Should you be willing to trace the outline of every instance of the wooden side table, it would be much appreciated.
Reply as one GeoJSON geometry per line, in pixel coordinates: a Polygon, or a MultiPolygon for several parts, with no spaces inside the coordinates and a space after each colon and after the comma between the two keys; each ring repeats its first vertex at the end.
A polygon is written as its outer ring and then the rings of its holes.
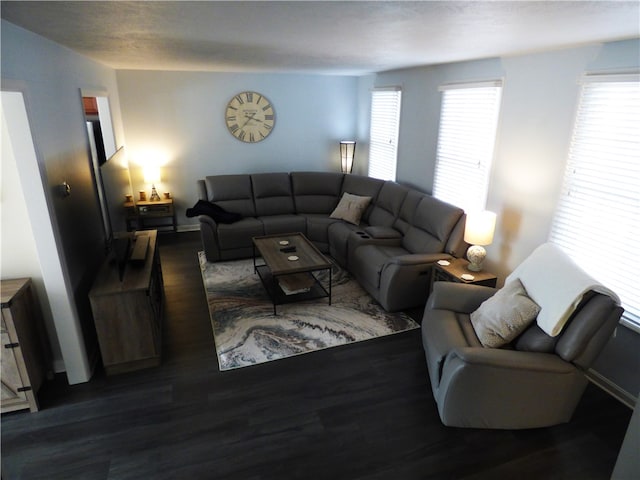
{"type": "Polygon", "coordinates": [[[177,226],[173,198],[154,201],[147,201],[127,202],[123,205],[126,210],[126,221],[127,231],[133,230],[134,226],[138,229],[142,230],[148,228],[171,227],[175,233],[177,226]],[[166,221],[170,219],[170,224],[166,221]]]}
{"type": "Polygon", "coordinates": [[[497,284],[497,276],[487,271],[475,272],[467,270],[468,261],[462,258],[453,258],[448,265],[442,265],[435,262],[432,272],[430,291],[433,289],[433,283],[437,281],[444,281],[495,287],[497,284]],[[474,279],[468,279],[462,278],[462,275],[472,275],[474,279]]]}

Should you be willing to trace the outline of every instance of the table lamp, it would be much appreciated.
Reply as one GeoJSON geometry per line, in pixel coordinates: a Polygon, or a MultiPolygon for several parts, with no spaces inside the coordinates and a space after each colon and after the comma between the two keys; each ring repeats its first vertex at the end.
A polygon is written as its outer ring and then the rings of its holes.
{"type": "Polygon", "coordinates": [[[469,271],[480,272],[482,269],[482,264],[486,256],[486,250],[482,247],[492,243],[493,239],[496,221],[496,214],[489,211],[481,211],[467,214],[465,228],[464,241],[472,245],[467,251],[467,257],[470,263],[467,267],[469,271]]]}
{"type": "Polygon", "coordinates": [[[157,201],[162,200],[156,190],[155,184],[160,182],[161,178],[160,173],[160,168],[155,166],[148,166],[144,168],[144,182],[152,185],[150,201],[157,201]]]}

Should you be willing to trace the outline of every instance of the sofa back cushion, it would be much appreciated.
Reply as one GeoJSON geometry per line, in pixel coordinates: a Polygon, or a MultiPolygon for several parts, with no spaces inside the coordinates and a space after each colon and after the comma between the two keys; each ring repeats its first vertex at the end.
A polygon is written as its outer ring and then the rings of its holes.
{"type": "Polygon", "coordinates": [[[376,201],[379,192],[384,182],[383,180],[365,176],[357,175],[345,175],[342,187],[342,193],[348,193],[354,195],[365,197],[370,197],[371,201],[361,217],[361,221],[369,223],[369,218],[373,205],[376,201]]]}
{"type": "Polygon", "coordinates": [[[260,216],[271,215],[294,214],[294,206],[290,179],[288,173],[263,173],[251,175],[256,215],[260,216]]]}
{"type": "Polygon", "coordinates": [[[585,295],[558,337],[555,348],[556,352],[560,357],[581,367],[586,370],[593,362],[609,340],[623,312],[622,308],[610,296],[590,291],[585,295]]]}
{"type": "Polygon", "coordinates": [[[375,226],[391,227],[400,213],[400,209],[409,190],[409,188],[388,180],[382,186],[375,202],[372,206],[369,216],[369,224],[375,226]]]}
{"type": "Polygon", "coordinates": [[[404,235],[411,228],[417,207],[421,200],[426,194],[423,193],[416,190],[409,190],[403,202],[398,216],[394,222],[393,227],[404,235]]]}
{"type": "Polygon", "coordinates": [[[245,217],[255,216],[255,210],[252,191],[251,176],[246,174],[238,175],[224,175],[206,176],[205,183],[207,192],[208,200],[218,205],[228,212],[237,213],[245,217]]]}
{"type": "Polygon", "coordinates": [[[520,351],[547,353],[555,353],[565,360],[586,369],[590,366],[609,339],[619,320],[622,310],[611,297],[590,290],[585,295],[560,334],[554,337],[549,336],[535,322],[513,342],[513,348],[520,351]]]}
{"type": "Polygon", "coordinates": [[[421,200],[416,209],[412,224],[403,238],[403,247],[413,253],[434,253],[443,252],[450,235],[456,224],[460,218],[464,213],[462,209],[441,201],[429,195],[425,195],[421,200]]]}
{"type": "Polygon", "coordinates": [[[464,241],[464,235],[466,219],[466,214],[463,214],[459,219],[449,237],[444,252],[458,258],[464,257],[470,245],[464,241]]]}
{"type": "Polygon", "coordinates": [[[292,172],[290,175],[296,213],[321,214],[329,214],[334,210],[337,205],[341,195],[341,190],[344,174],[333,172],[292,172]]]}

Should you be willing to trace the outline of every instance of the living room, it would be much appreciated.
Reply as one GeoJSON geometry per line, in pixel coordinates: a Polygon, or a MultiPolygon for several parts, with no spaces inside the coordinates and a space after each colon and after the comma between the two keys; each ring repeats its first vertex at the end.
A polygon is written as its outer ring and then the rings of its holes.
{"type": "MultiPolygon", "coordinates": [[[[635,32],[608,40],[552,45],[533,51],[360,74],[321,74],[308,72],[236,71],[170,71],[109,67],[6,20],[3,1],[2,40],[2,89],[23,91],[40,169],[31,173],[27,199],[18,216],[30,218],[30,224],[16,242],[26,249],[22,257],[42,259],[26,273],[39,279],[39,297],[49,298],[47,321],[57,371],[66,370],[71,385],[90,381],[97,345],[91,334],[91,313],[86,295],[102,255],[100,214],[91,178],[79,89],[108,92],[117,143],[125,146],[130,160],[133,192],[147,189],[138,160],[150,154],[165,158],[159,188],[172,194],[178,214],[178,230],[187,232],[199,228],[196,222],[183,214],[197,199],[195,180],[214,174],[289,171],[339,171],[338,142],[344,139],[357,140],[354,173],[367,175],[370,95],[372,87],[402,86],[402,104],[396,180],[429,193],[432,189],[436,154],[441,92],[437,88],[448,83],[504,79],[504,91],[487,207],[499,215],[494,242],[487,248],[486,268],[504,279],[535,247],[546,241],[560,191],[582,77],[587,73],[638,71],[640,62],[636,3],[621,3],[622,17],[632,18],[635,32]],[[277,125],[267,140],[252,146],[232,138],[224,124],[223,109],[232,95],[245,90],[261,91],[276,105],[277,125]],[[71,185],[71,196],[65,199],[53,193],[62,181],[71,185]],[[27,246],[24,237],[36,238],[27,246]]],[[[638,332],[621,326],[593,369],[620,395],[635,398],[638,393],[638,332]]],[[[590,26],[594,31],[613,20],[601,17],[590,26]]],[[[3,270],[13,268],[3,252],[3,270]]],[[[626,244],[625,253],[635,248],[626,244]]]]}

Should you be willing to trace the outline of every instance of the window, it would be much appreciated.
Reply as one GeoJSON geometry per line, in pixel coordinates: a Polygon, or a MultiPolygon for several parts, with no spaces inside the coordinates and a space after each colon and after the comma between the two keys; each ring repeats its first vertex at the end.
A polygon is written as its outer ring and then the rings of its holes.
{"type": "Polygon", "coordinates": [[[623,320],[640,328],[640,291],[638,284],[640,263],[640,75],[594,75],[585,77],[570,146],[562,191],[552,225],[550,240],[559,246],[592,276],[618,294],[625,309],[623,320]]]}
{"type": "Polygon", "coordinates": [[[371,125],[370,132],[370,149],[368,175],[375,178],[395,181],[396,177],[397,151],[401,98],[401,90],[395,87],[389,88],[374,89],[372,93],[371,125]]]}
{"type": "Polygon", "coordinates": [[[502,88],[502,81],[468,84],[445,85],[439,89],[443,92],[433,191],[434,197],[460,207],[466,211],[483,210],[485,206],[498,122],[502,88]]]}

